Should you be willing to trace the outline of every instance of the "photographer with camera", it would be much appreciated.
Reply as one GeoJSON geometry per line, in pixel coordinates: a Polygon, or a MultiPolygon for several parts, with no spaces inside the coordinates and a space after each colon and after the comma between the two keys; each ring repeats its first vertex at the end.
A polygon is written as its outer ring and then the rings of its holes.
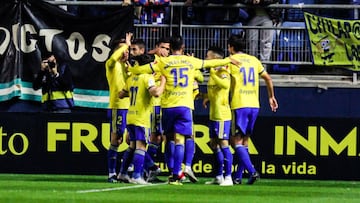
{"type": "Polygon", "coordinates": [[[47,58],[41,62],[41,69],[35,77],[33,84],[33,89],[35,90],[42,89],[42,97],[41,102],[43,103],[44,111],[48,112],[59,113],[69,113],[74,105],[73,94],[73,87],[72,76],[68,65],[64,63],[59,63],[53,54],[49,54],[47,58]]]}

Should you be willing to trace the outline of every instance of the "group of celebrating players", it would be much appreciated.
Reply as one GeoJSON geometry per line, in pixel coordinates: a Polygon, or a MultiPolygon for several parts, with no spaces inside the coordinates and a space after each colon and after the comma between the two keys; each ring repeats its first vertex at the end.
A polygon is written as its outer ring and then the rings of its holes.
{"type": "Polygon", "coordinates": [[[172,185],[181,185],[186,175],[193,183],[198,181],[192,170],[191,165],[195,150],[193,124],[194,99],[198,92],[197,82],[204,82],[200,69],[209,69],[210,75],[207,87],[207,96],[203,100],[204,108],[209,104],[209,125],[210,145],[216,158],[214,165],[214,179],[205,184],[217,184],[221,186],[230,186],[234,184],[241,184],[242,176],[244,169],[249,173],[247,184],[252,184],[259,178],[259,174],[255,169],[250,159],[248,148],[248,140],[252,133],[259,110],[259,77],[263,78],[267,86],[268,97],[271,110],[275,112],[278,107],[271,78],[257,58],[243,52],[246,46],[244,33],[230,35],[227,43],[230,56],[225,58],[224,50],[219,47],[209,47],[205,60],[184,54],[185,45],[181,36],[160,39],[154,49],[145,54],[145,42],[139,39],[132,40],[132,33],[127,33],[125,39],[120,41],[112,54],[106,63],[106,75],[109,86],[109,103],[108,116],[111,126],[111,141],[108,153],[109,182],[122,182],[138,184],[150,184],[157,179],[160,169],[154,162],[162,141],[166,144],[164,156],[167,167],[170,173],[168,183],[172,185]],[[126,132],[129,146],[123,155],[119,174],[116,169],[118,149],[126,132]],[[133,171],[130,178],[127,170],[132,163],[133,171]],[[232,172],[233,158],[237,168],[232,172]],[[235,150],[234,156],[230,150],[230,146],[235,150]],[[185,168],[181,169],[184,161],[185,168]]]}

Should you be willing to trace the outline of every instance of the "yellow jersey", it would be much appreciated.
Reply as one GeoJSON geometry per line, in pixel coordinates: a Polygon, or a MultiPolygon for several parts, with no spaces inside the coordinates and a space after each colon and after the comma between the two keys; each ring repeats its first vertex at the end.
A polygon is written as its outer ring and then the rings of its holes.
{"type": "Polygon", "coordinates": [[[260,107],[259,100],[259,76],[266,71],[265,70],[261,62],[255,57],[247,54],[242,53],[240,54],[236,54],[232,55],[233,58],[241,63],[241,65],[237,66],[229,63],[232,78],[231,83],[231,109],[235,109],[247,107],[251,107],[258,108],[260,107]]]}
{"type": "Polygon", "coordinates": [[[150,115],[153,108],[151,101],[152,96],[150,95],[149,90],[152,87],[156,85],[153,75],[149,74],[144,74],[134,75],[129,77],[124,88],[129,94],[130,106],[128,110],[127,117],[127,124],[132,124],[137,126],[141,126],[146,128],[150,128],[150,115]]]}
{"type": "Polygon", "coordinates": [[[166,77],[166,81],[165,90],[161,98],[161,108],[186,107],[194,109],[193,92],[193,87],[195,74],[195,70],[211,67],[222,66],[227,64],[231,62],[230,58],[221,59],[203,60],[195,57],[184,55],[171,55],[167,57],[160,57],[156,59],[154,63],[144,65],[135,67],[130,67],[129,70],[133,73],[137,74],[142,73],[150,73],[159,72],[166,77]]]}
{"type": "Polygon", "coordinates": [[[106,62],[105,66],[106,70],[106,77],[108,82],[109,90],[109,103],[108,107],[112,109],[128,109],[129,107],[129,98],[126,97],[122,99],[120,99],[118,95],[120,91],[124,88],[126,79],[128,78],[128,75],[126,69],[127,68],[125,63],[119,61],[119,60],[123,55],[124,52],[128,49],[128,45],[123,45],[115,51],[114,52],[106,62]]]}
{"type": "Polygon", "coordinates": [[[207,86],[208,97],[210,104],[210,114],[209,119],[213,121],[224,121],[231,120],[231,112],[229,100],[229,95],[231,79],[228,67],[224,67],[216,71],[211,71],[207,86]]]}

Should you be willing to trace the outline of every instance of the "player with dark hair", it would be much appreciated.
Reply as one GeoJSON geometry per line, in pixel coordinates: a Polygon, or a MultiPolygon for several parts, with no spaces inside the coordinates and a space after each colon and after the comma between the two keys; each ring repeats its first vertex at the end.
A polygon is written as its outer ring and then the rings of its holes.
{"type": "MultiPolygon", "coordinates": [[[[128,175],[128,170],[132,162],[135,150],[135,145],[129,145],[129,146],[125,152],[124,152],[122,161],[120,169],[119,180],[122,182],[129,183],[130,179],[128,175]]],[[[145,52],[145,42],[141,39],[133,39],[132,41],[131,39],[131,44],[129,45],[130,51],[130,55],[128,58],[127,64],[135,62],[134,56],[135,57],[140,57],[136,60],[143,60],[146,58],[141,59],[141,57],[145,52]]],[[[149,158],[150,157],[146,156],[146,162],[149,162],[149,158]]],[[[146,57],[148,56],[144,56],[142,57],[146,57]]],[[[118,93],[120,92],[119,90],[118,93]]]]}
{"type": "MultiPolygon", "coordinates": [[[[153,160],[156,160],[160,147],[160,145],[163,139],[166,140],[163,136],[163,129],[161,123],[161,97],[152,97],[152,102],[153,108],[151,114],[151,130],[150,141],[148,145],[147,152],[153,160]]],[[[150,54],[154,54],[155,58],[161,57],[167,57],[170,53],[170,47],[169,38],[160,38],[156,43],[155,48],[147,53],[150,54]]],[[[156,176],[161,172],[160,168],[155,165],[152,166],[148,165],[149,168],[148,173],[147,182],[162,182],[156,176]]],[[[158,72],[153,73],[156,82],[158,86],[160,83],[160,77],[162,73],[158,72]]],[[[164,147],[171,148],[171,144],[166,144],[164,147]]],[[[165,159],[168,163],[168,156],[165,152],[165,159]]],[[[166,150],[167,153],[170,150],[166,150]]]]}
{"type": "MultiPolygon", "coordinates": [[[[231,73],[231,101],[230,103],[233,115],[232,120],[233,120],[232,127],[232,145],[235,151],[235,155],[238,165],[238,170],[244,167],[250,174],[247,184],[252,184],[259,178],[259,174],[255,169],[250,159],[250,156],[248,150],[248,141],[253,132],[254,125],[259,112],[260,105],[259,100],[259,77],[261,77],[266,83],[270,107],[273,112],[277,112],[278,104],[274,94],[274,90],[272,80],[259,60],[254,56],[244,53],[245,47],[245,37],[243,32],[239,35],[231,35],[228,40],[228,49],[233,58],[240,61],[241,66],[229,65],[231,73]]],[[[235,183],[241,183],[241,180],[237,180],[235,176],[235,183]]]]}
{"type": "MultiPolygon", "coordinates": [[[[143,175],[144,166],[146,154],[146,147],[148,139],[150,135],[150,114],[152,109],[151,100],[151,96],[159,97],[162,92],[163,92],[165,84],[165,78],[161,76],[161,81],[160,86],[156,86],[154,76],[151,74],[140,74],[136,75],[134,74],[129,77],[123,90],[120,92],[119,97],[123,99],[126,95],[130,97],[130,105],[127,116],[127,127],[130,137],[130,147],[135,149],[132,161],[134,165],[134,171],[132,175],[131,183],[140,184],[150,184],[144,180],[143,175]]],[[[135,60],[141,65],[154,61],[153,55],[140,55],[133,58],[135,60]]]]}
{"type": "MultiPolygon", "coordinates": [[[[110,145],[107,156],[108,160],[109,182],[118,182],[120,175],[117,178],[116,167],[117,160],[118,154],[118,146],[123,142],[123,137],[126,133],[126,117],[127,111],[129,107],[129,98],[120,99],[117,94],[122,90],[125,84],[126,79],[128,78],[126,61],[127,61],[129,57],[129,53],[128,49],[131,43],[132,33],[127,33],[125,41],[119,41],[116,49],[110,57],[106,62],[106,75],[109,87],[109,105],[107,115],[110,121],[111,131],[111,140],[110,145]]],[[[122,177],[124,181],[128,181],[130,178],[122,177]]]]}
{"type": "MultiPolygon", "coordinates": [[[[229,95],[231,80],[229,70],[227,66],[223,67],[218,67],[215,69],[210,69],[210,76],[208,81],[207,90],[208,99],[204,99],[203,104],[206,109],[208,100],[210,105],[210,122],[209,126],[210,144],[211,147],[215,156],[215,178],[211,181],[205,183],[207,184],[217,184],[221,186],[233,186],[232,176],[231,178],[232,170],[232,162],[233,158],[231,153],[229,144],[231,120],[231,112],[229,100],[229,95]]],[[[224,58],[224,51],[218,47],[210,47],[207,52],[207,59],[220,58],[224,58]]]]}
{"type": "Polygon", "coordinates": [[[134,39],[131,41],[130,52],[131,56],[136,56],[141,55],[145,53],[145,49],[146,49],[144,40],[140,39],[134,39]]]}

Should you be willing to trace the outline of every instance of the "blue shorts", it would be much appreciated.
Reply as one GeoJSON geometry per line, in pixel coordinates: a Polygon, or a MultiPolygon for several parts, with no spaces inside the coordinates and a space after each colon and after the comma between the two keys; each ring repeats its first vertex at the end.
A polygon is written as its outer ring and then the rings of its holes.
{"type": "Polygon", "coordinates": [[[193,133],[193,124],[192,111],[190,108],[184,107],[176,107],[174,108],[162,108],[162,125],[164,130],[164,134],[167,135],[173,135],[171,134],[177,133],[183,135],[187,137],[191,137],[193,133]]]}
{"type": "Polygon", "coordinates": [[[250,136],[253,132],[253,129],[259,112],[259,108],[241,108],[233,110],[232,131],[232,135],[250,136]]]}
{"type": "Polygon", "coordinates": [[[117,136],[121,137],[125,134],[126,130],[126,117],[128,110],[126,109],[108,109],[107,112],[107,118],[109,119],[110,123],[110,132],[114,132],[118,135],[117,136]]]}
{"type": "Polygon", "coordinates": [[[141,126],[131,125],[127,125],[127,129],[129,133],[130,141],[143,141],[147,143],[150,134],[150,130],[149,128],[145,128],[141,126]]]}
{"type": "Polygon", "coordinates": [[[161,122],[161,107],[159,106],[154,106],[153,108],[153,112],[151,114],[151,131],[157,135],[161,135],[163,134],[163,130],[161,122]]]}
{"type": "Polygon", "coordinates": [[[210,120],[209,129],[210,138],[217,138],[223,140],[229,140],[230,134],[231,120],[225,121],[214,121],[210,120]]]}

